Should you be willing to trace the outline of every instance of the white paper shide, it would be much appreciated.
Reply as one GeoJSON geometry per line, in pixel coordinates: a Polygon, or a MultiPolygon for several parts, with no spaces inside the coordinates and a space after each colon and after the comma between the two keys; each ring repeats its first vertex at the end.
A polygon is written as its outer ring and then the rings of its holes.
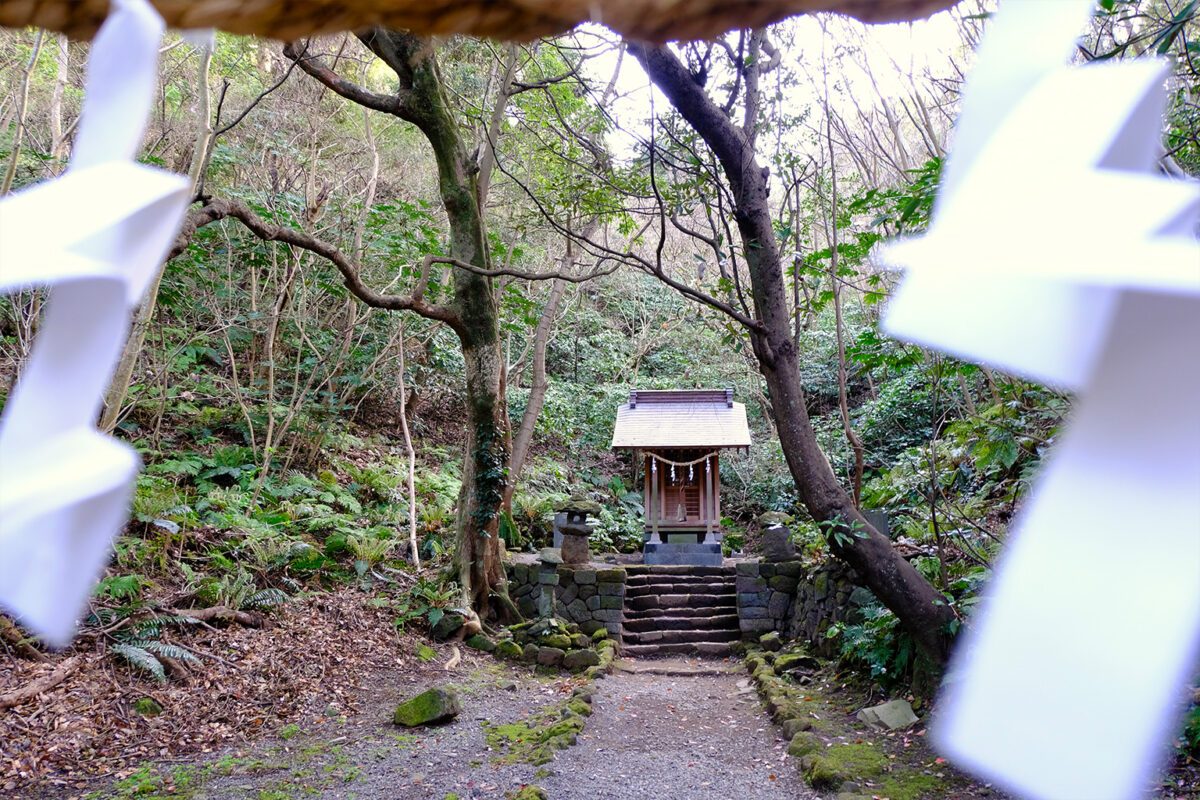
{"type": "Polygon", "coordinates": [[[70,169],[61,177],[0,201],[0,292],[47,288],[48,297],[41,327],[28,362],[0,418],[0,604],[53,646],[68,643],[90,590],[108,558],[112,539],[124,524],[139,460],[132,449],[98,432],[94,426],[103,397],[127,335],[131,310],[138,304],[174,238],[189,199],[185,178],[133,163],[155,87],[157,52],[164,25],[145,0],[117,0],[92,46],[83,114],[70,169]]]}
{"type": "Polygon", "coordinates": [[[1030,797],[1098,800],[1139,796],[1163,752],[1200,638],[1200,309],[1199,186],[1161,176],[1156,169],[1168,65],[1153,59],[1075,67],[1064,66],[1094,4],[1086,0],[1053,3],[1008,2],[997,13],[967,87],[955,142],[927,236],[891,246],[885,258],[907,270],[885,322],[891,334],[1078,392],[1076,410],[1023,510],[988,596],[959,651],[933,732],[940,747],[960,763],[1030,797]]]}

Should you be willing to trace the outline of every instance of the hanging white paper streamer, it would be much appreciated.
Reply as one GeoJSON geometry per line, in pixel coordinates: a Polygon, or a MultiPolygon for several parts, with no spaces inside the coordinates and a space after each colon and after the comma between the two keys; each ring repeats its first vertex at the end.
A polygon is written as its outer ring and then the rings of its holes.
{"type": "Polygon", "coordinates": [[[0,420],[0,603],[51,645],[67,644],[92,586],[107,561],[112,540],[124,523],[139,458],[132,449],[94,430],[94,423],[128,331],[130,316],[174,239],[189,197],[185,178],[133,164],[153,96],[162,21],[145,0],[117,0],[92,45],[83,113],[71,165],[65,176],[0,201],[0,292],[8,293],[40,286],[50,287],[44,318],[30,358],[0,420]]]}
{"type": "Polygon", "coordinates": [[[1094,4],[1089,0],[1037,3],[1008,1],[996,15],[965,93],[956,139],[927,237],[892,246],[886,257],[908,270],[888,313],[887,328],[897,335],[1080,392],[1073,422],[1051,458],[1018,525],[973,630],[961,644],[934,732],[938,744],[956,760],[1021,792],[1040,798],[1131,798],[1141,793],[1170,733],[1179,687],[1189,676],[1200,635],[1200,274],[1200,253],[1194,227],[1200,215],[1200,187],[1155,175],[1167,66],[1155,60],[1067,68],[1063,65],[1094,4]]]}

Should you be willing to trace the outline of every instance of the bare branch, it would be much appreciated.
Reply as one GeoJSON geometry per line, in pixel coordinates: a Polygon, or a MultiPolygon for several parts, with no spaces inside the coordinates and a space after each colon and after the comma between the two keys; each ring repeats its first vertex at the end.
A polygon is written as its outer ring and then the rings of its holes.
{"type": "Polygon", "coordinates": [[[226,218],[235,218],[262,241],[279,241],[311,252],[324,258],[334,265],[342,275],[344,284],[351,293],[368,306],[390,310],[410,310],[424,317],[444,322],[457,332],[463,331],[463,320],[452,308],[427,302],[423,296],[428,280],[429,264],[437,257],[430,255],[425,257],[417,286],[411,295],[389,295],[376,292],[361,281],[359,264],[341,252],[337,247],[298,230],[271,224],[264,220],[242,201],[207,197],[202,208],[189,212],[184,222],[168,257],[172,259],[188,247],[199,228],[226,218]]]}
{"type": "MultiPolygon", "coordinates": [[[[597,269],[589,273],[581,275],[573,275],[568,273],[552,272],[532,273],[506,267],[494,269],[487,269],[453,258],[437,256],[426,256],[426,261],[430,263],[442,263],[480,275],[489,277],[510,276],[524,280],[538,281],[551,280],[562,280],[569,283],[580,283],[615,272],[619,267],[619,263],[615,263],[611,268],[603,269],[597,269]]],[[[616,259],[607,256],[601,261],[615,261],[616,259]]]]}
{"type": "MultiPolygon", "coordinates": [[[[284,74],[278,81],[258,95],[241,113],[228,124],[216,130],[212,136],[213,140],[235,127],[264,99],[279,88],[287,81],[298,62],[293,60],[284,74]]],[[[220,105],[218,111],[216,123],[220,124],[220,105]]],[[[304,48],[307,52],[307,41],[304,48]]],[[[221,97],[224,99],[224,89],[221,97]]]]}

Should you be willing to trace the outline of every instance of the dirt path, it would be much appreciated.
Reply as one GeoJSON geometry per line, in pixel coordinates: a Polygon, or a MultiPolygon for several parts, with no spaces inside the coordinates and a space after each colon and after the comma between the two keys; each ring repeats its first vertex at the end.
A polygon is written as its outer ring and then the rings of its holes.
{"type": "Polygon", "coordinates": [[[456,796],[461,800],[496,799],[529,783],[543,787],[552,800],[647,800],[687,797],[691,800],[726,800],[740,796],[760,800],[816,798],[802,780],[740,670],[679,660],[630,665],[634,672],[619,671],[593,684],[593,712],[575,746],[559,752],[550,764],[498,764],[484,737],[484,720],[503,725],[536,716],[540,709],[562,701],[579,682],[534,676],[527,667],[513,667],[485,661],[445,678],[460,688],[463,711],[457,719],[441,727],[409,731],[392,725],[389,717],[398,697],[381,685],[367,712],[354,718],[331,718],[240,750],[147,768],[81,797],[90,798],[174,797],[189,800],[283,800],[305,798],[402,800],[456,796]]]}
{"type": "Polygon", "coordinates": [[[754,692],[740,672],[686,675],[690,662],[667,660],[650,665],[655,671],[617,673],[597,683],[594,712],[578,746],[560,754],[553,767],[556,774],[539,782],[553,800],[596,800],[600,798],[644,798],[648,800],[726,800],[739,797],[760,800],[816,798],[799,776],[794,761],[785,754],[786,744],[776,739],[776,727],[765,717],[754,692]]]}

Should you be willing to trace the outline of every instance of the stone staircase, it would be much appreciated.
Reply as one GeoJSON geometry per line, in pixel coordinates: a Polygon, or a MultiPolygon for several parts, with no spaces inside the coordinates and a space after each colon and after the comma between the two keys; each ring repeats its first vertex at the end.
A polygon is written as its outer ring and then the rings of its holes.
{"type": "Polygon", "coordinates": [[[624,610],[622,655],[648,657],[674,655],[729,656],[731,643],[740,637],[736,600],[735,568],[730,567],[675,565],[628,566],[624,610]]]}

